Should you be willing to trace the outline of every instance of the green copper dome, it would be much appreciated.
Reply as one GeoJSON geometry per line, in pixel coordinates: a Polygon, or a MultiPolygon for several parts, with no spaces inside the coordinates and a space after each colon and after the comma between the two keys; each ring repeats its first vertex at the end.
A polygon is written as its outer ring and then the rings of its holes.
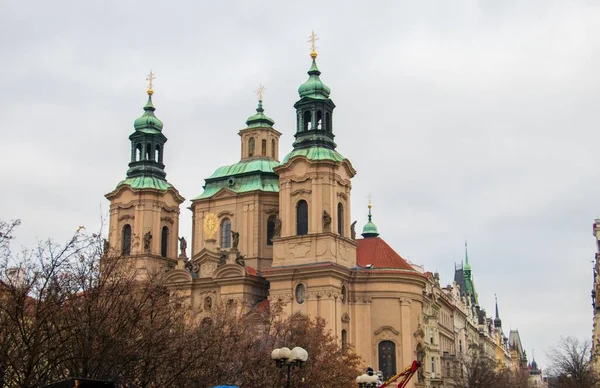
{"type": "Polygon", "coordinates": [[[271,128],[274,124],[274,120],[264,114],[264,110],[262,104],[262,100],[259,100],[257,109],[256,110],[257,113],[251,116],[247,119],[246,124],[249,128],[271,128]]]}
{"type": "Polygon", "coordinates": [[[330,94],[330,88],[321,81],[319,77],[321,73],[316,65],[316,61],[313,57],[312,65],[308,72],[309,76],[309,79],[299,87],[298,92],[301,98],[307,97],[315,99],[328,99],[330,94]]]}
{"type": "Polygon", "coordinates": [[[162,121],[157,118],[154,114],[155,108],[153,105],[151,98],[151,94],[149,92],[148,102],[143,108],[145,112],[142,116],[135,120],[134,125],[135,130],[148,133],[156,133],[162,131],[163,125],[162,121]]]}
{"type": "Polygon", "coordinates": [[[362,237],[367,238],[378,237],[379,235],[378,229],[376,225],[372,222],[372,217],[371,210],[372,206],[369,202],[368,208],[369,207],[368,221],[363,228],[362,237]]]}

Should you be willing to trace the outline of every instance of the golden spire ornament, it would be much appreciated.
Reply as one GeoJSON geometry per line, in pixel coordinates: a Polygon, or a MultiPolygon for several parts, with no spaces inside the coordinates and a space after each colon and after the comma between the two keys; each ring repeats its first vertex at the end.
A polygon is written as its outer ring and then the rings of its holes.
{"type": "Polygon", "coordinates": [[[147,92],[149,96],[152,96],[153,94],[153,80],[156,78],[154,72],[153,74],[152,69],[149,74],[146,78],[147,82],[148,80],[148,85],[147,92]]]}
{"type": "Polygon", "coordinates": [[[265,85],[259,84],[259,86],[257,90],[255,92],[257,96],[259,101],[263,101],[264,91],[268,89],[264,86],[265,85]]]}
{"type": "Polygon", "coordinates": [[[313,30],[311,33],[307,42],[311,43],[311,55],[310,53],[311,58],[315,59],[317,57],[316,46],[316,41],[319,40],[319,39],[313,30]]]}

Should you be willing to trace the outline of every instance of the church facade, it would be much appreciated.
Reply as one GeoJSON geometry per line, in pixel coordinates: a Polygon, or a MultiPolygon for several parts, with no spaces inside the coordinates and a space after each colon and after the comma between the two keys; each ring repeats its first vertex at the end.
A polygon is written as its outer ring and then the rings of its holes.
{"type": "Polygon", "coordinates": [[[210,313],[216,304],[223,304],[243,315],[270,303],[281,302],[287,316],[323,317],[342,347],[351,344],[366,362],[388,379],[418,358],[424,366],[410,386],[426,387],[450,386],[457,358],[471,346],[489,346],[487,353],[503,364],[512,365],[509,340],[502,333],[500,321],[491,321],[479,307],[469,270],[458,272],[453,285],[441,288],[438,276],[408,262],[381,238],[369,203],[369,214],[359,238],[351,212],[352,179],[357,173],[350,160],[340,153],[335,142],[334,109],[330,88],[323,83],[313,49],[307,81],[298,88],[299,100],[295,103],[296,115],[295,139],[289,152],[280,160],[280,133],[266,114],[260,97],[255,113],[247,119],[245,128],[239,131],[241,153],[236,163],[218,168],[206,179],[203,192],[191,200],[192,224],[191,248],[188,253],[188,242],[178,237],[180,206],[185,200],[166,178],[164,159],[166,138],[162,131],[164,125],[154,114],[151,83],[143,115],[134,122],[128,175],[106,197],[110,202],[109,248],[142,272],[163,274],[170,288],[188,297],[189,307],[199,318],[210,313]]]}

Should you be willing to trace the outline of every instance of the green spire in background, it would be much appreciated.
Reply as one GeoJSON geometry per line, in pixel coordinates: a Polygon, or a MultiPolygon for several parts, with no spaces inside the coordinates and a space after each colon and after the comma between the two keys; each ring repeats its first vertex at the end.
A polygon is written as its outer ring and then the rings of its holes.
{"type": "Polygon", "coordinates": [[[377,226],[372,222],[372,212],[371,214],[372,205],[370,201],[369,200],[368,209],[369,209],[368,216],[368,221],[363,228],[363,230],[362,234],[363,238],[369,238],[378,237],[379,235],[377,226]]]}

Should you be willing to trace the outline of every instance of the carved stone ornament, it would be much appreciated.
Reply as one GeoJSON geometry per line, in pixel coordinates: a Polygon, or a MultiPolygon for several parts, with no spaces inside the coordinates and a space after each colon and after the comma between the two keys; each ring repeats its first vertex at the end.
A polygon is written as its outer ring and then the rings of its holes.
{"type": "Polygon", "coordinates": [[[299,189],[292,192],[291,195],[294,196],[302,194],[311,194],[312,192],[312,190],[306,189],[299,189]]]}
{"type": "Polygon", "coordinates": [[[215,237],[218,227],[218,218],[216,214],[212,213],[205,214],[203,226],[204,227],[205,239],[212,239],[215,237]]]}
{"type": "Polygon", "coordinates": [[[332,219],[328,212],[324,210],[323,213],[323,231],[326,232],[330,232],[331,230],[331,225],[332,219]]]}
{"type": "Polygon", "coordinates": [[[356,238],[356,225],[357,221],[354,221],[351,225],[351,237],[354,241],[356,238]]]}
{"type": "Polygon", "coordinates": [[[120,221],[131,219],[132,219],[136,218],[132,215],[126,214],[121,216],[117,219],[120,221]]]}
{"type": "Polygon", "coordinates": [[[399,301],[402,306],[410,306],[412,302],[413,301],[409,298],[400,298],[400,300],[399,301]]]}
{"type": "Polygon", "coordinates": [[[171,217],[167,216],[163,216],[162,218],[161,216],[161,221],[163,221],[172,224],[170,225],[174,224],[174,219],[171,217]]]}

